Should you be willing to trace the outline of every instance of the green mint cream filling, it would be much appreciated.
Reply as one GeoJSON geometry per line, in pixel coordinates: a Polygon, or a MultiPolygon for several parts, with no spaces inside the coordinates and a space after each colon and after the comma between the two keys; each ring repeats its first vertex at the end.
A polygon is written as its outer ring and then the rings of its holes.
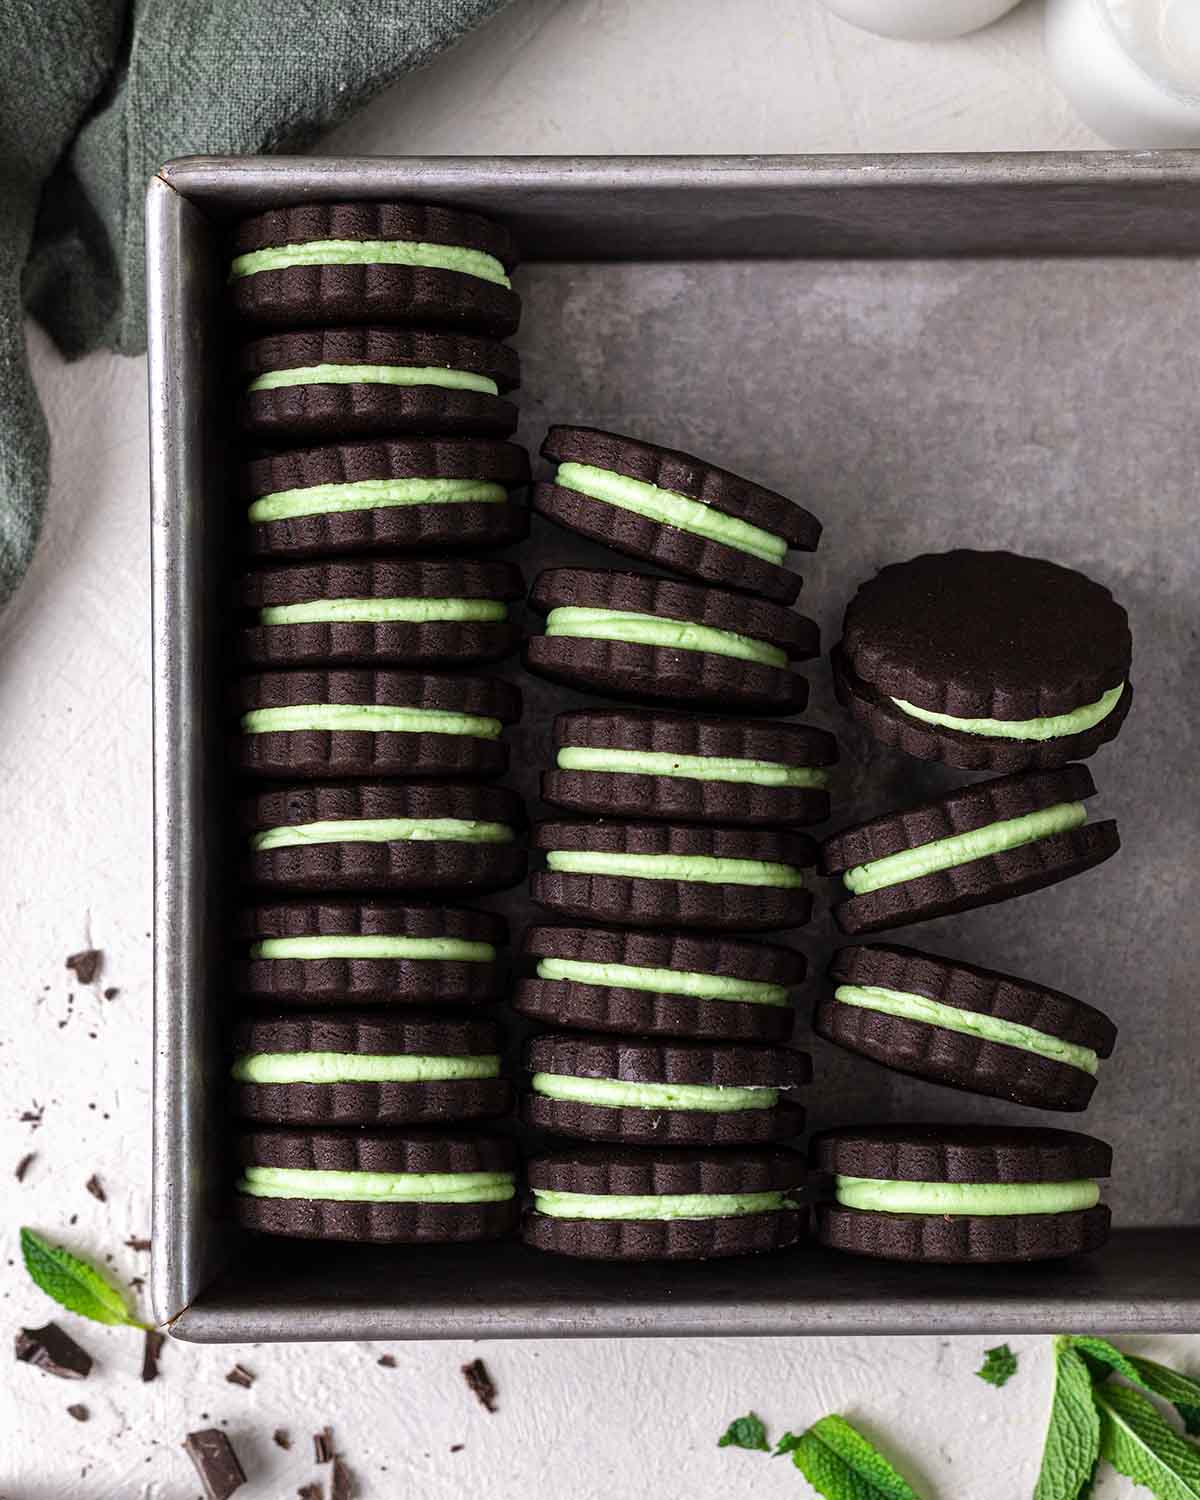
{"type": "Polygon", "coordinates": [[[735,633],[687,621],[658,617],[630,611],[577,606],[561,606],[551,610],[547,617],[545,632],[546,636],[608,640],[676,650],[689,650],[726,656],[772,667],[787,667],[786,651],[770,643],[735,633]]]}
{"type": "Polygon", "coordinates": [[[464,1204],[509,1201],[516,1195],[513,1172],[393,1173],[281,1168],[247,1165],[236,1185],[240,1193],[259,1197],[332,1201],[464,1204]]]}
{"type": "Polygon", "coordinates": [[[782,1190],[724,1194],[672,1194],[650,1195],[590,1194],[534,1189],[534,1210],[551,1217],[568,1219],[646,1221],[695,1220],[750,1215],[777,1211],[796,1206],[782,1190]]]}
{"type": "Polygon", "coordinates": [[[303,731],[456,734],[491,740],[499,737],[503,724],[496,718],[444,711],[372,704],[310,704],[274,707],[252,710],[241,716],[241,730],[247,734],[303,731]]]}
{"type": "Polygon", "coordinates": [[[537,977],[551,981],[563,981],[595,986],[623,988],[698,998],[773,1005],[787,1005],[787,988],[781,985],[712,974],[612,963],[600,963],[543,957],[537,964],[537,977]]]}
{"type": "Polygon", "coordinates": [[[271,493],[256,499],[249,508],[249,521],[258,524],[317,514],[334,514],[395,507],[435,504],[504,503],[509,498],[505,486],[497,482],[463,478],[394,478],[320,484],[271,493]]]}
{"type": "Polygon", "coordinates": [[[694,780],[760,785],[771,787],[825,788],[828,784],[828,775],[823,769],[750,759],[571,746],[565,746],[557,752],[557,767],[564,770],[679,777],[694,780]]]}
{"type": "Polygon", "coordinates": [[[967,1010],[918,995],[872,986],[841,985],[835,991],[834,999],[840,1003],[931,1025],[1030,1053],[1080,1069],[1094,1076],[1098,1073],[1099,1057],[1093,1049],[1064,1040],[1019,1023],[967,1010]]]}
{"type": "Polygon", "coordinates": [[[1003,720],[988,718],[961,718],[925,709],[897,697],[890,700],[907,715],[936,726],[949,728],[966,734],[1033,742],[1039,742],[1083,733],[1103,721],[1116,707],[1124,691],[1123,683],[1105,692],[1096,702],[1062,714],[1025,720],[1003,720]]]}
{"type": "Polygon", "coordinates": [[[267,371],[253,380],[247,390],[252,391],[316,384],[379,384],[408,387],[428,386],[498,395],[498,386],[494,379],[480,374],[441,367],[393,365],[318,363],[320,364],[267,371]]]}
{"type": "Polygon", "coordinates": [[[553,483],[660,523],[721,543],[765,561],[777,564],[782,563],[789,548],[786,539],[682,494],[617,472],[590,465],[568,462],[558,467],[553,483]]]}
{"type": "Polygon", "coordinates": [[[869,1179],[838,1175],[834,1183],[837,1202],[846,1207],[875,1212],[906,1214],[998,1216],[1063,1213],[1091,1208],[1100,1200],[1099,1184],[1091,1180],[1032,1183],[948,1183],[869,1179]]]}
{"type": "Polygon", "coordinates": [[[546,853],[547,866],[551,871],[621,877],[696,882],[706,884],[732,884],[793,889],[802,887],[804,882],[800,870],[788,865],[757,860],[698,855],[643,854],[585,850],[573,851],[552,850],[546,853]]]}
{"type": "Polygon", "coordinates": [[[550,1099],[616,1108],[667,1109],[697,1110],[712,1113],[729,1113],[744,1110],[774,1108],[778,1101],[779,1089],[767,1087],[725,1087],[704,1085],[647,1083],[539,1072],[532,1075],[531,1086],[534,1092],[550,1099]]]}
{"type": "Polygon", "coordinates": [[[345,934],[325,936],[303,936],[263,939],[251,946],[250,958],[271,960],[380,959],[425,961],[492,962],[496,960],[496,950],[493,944],[480,941],[443,937],[430,938],[378,935],[345,934]]]}
{"type": "Polygon", "coordinates": [[[499,622],[507,619],[508,609],[504,602],[491,600],[423,597],[399,598],[329,598],[265,607],[260,612],[260,623],[264,626],[343,622],[360,623],[382,623],[499,622]]]}
{"type": "Polygon", "coordinates": [[[452,271],[473,276],[509,289],[511,282],[499,260],[486,252],[458,246],[419,241],[357,240],[324,239],[267,248],[242,254],[233,260],[230,271],[231,279],[266,271],[282,270],[300,266],[380,264],[412,266],[452,271]]]}
{"type": "Polygon", "coordinates": [[[492,844],[513,842],[514,834],[512,827],[500,823],[452,818],[325,819],[307,824],[285,825],[265,830],[254,835],[250,843],[253,850],[262,851],[276,848],[347,842],[471,842],[492,844]]]}
{"type": "Polygon", "coordinates": [[[414,1083],[491,1079],[500,1077],[501,1056],[488,1054],[444,1056],[406,1054],[368,1055],[328,1052],[305,1052],[301,1053],[259,1053],[240,1056],[235,1060],[232,1075],[237,1082],[260,1084],[414,1083]]]}
{"type": "Polygon", "coordinates": [[[1029,844],[1041,839],[1076,828],[1086,821],[1086,810],[1082,802],[1073,802],[1056,805],[1011,819],[998,821],[970,831],[920,845],[850,869],[843,874],[844,885],[854,894],[861,895],[1029,844]]]}

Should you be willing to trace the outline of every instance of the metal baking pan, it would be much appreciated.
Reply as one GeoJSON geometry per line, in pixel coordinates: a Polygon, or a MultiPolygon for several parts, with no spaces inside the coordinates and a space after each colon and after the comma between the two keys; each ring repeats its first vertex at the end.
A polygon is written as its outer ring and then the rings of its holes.
{"type": "MultiPolygon", "coordinates": [[[[177,1337],[196,1340],[923,1331],[1200,1330],[1200,1175],[1195,1171],[1196,977],[1200,970],[1200,801],[1197,790],[1197,527],[1200,158],[1171,154],[665,159],[187,159],[166,165],[148,189],[148,255],[153,531],[156,876],[154,1305],[177,1337]],[[811,1125],[880,1118],[1032,1119],[1090,1129],[1117,1148],[1110,1198],[1119,1227],[1108,1250],[1077,1264],[969,1269],[885,1265],[806,1248],[755,1261],[638,1269],[568,1262],[513,1245],[420,1252],[249,1239],[230,1224],[223,962],[232,885],[222,842],[226,805],[222,582],[231,566],[223,317],[224,225],[250,211],[303,199],[416,198],[473,207],[508,221],[524,248],[522,439],[535,448],[549,420],[586,421],[696,450],[803,500],[828,524],[801,598],[831,645],[848,594],[883,561],[954,544],[1012,546],[1082,566],[1110,584],[1134,618],[1136,707],[1123,735],[1092,762],[1106,812],[1120,819],[1126,846],[1104,869],[1017,902],[925,926],[915,941],[1035,977],[1099,1003],[1121,1023],[1122,1038],[1086,1117],[1049,1117],[907,1080],[816,1041],[811,1125]]],[[[809,718],[837,728],[844,754],[835,819],[847,822],[945,783],[945,774],[871,747],[841,719],[819,662],[809,718]]],[[[536,813],[536,769],[547,760],[549,718],[577,696],[524,676],[527,712],[512,745],[516,780],[536,813]]],[[[519,551],[529,577],[549,562],[614,558],[545,525],[519,551]]],[[[836,939],[824,912],[797,940],[819,974],[836,939]]],[[[497,899],[518,932],[528,910],[521,892],[497,899]]]]}

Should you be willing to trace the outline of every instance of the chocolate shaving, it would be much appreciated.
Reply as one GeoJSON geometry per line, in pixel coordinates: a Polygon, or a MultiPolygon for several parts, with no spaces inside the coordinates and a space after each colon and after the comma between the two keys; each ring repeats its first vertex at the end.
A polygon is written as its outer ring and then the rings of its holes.
{"type": "Polygon", "coordinates": [[[320,1432],[313,1435],[313,1443],[315,1460],[316,1464],[325,1464],[331,1462],[335,1455],[332,1432],[330,1428],[326,1427],[320,1432]]]}
{"type": "Polygon", "coordinates": [[[216,1427],[188,1434],[183,1446],[196,1469],[207,1500],[225,1500],[245,1483],[245,1474],[227,1435],[216,1427]]]}
{"type": "Polygon", "coordinates": [[[95,949],[86,949],[70,956],[65,960],[65,966],[74,973],[81,984],[90,985],[99,974],[103,960],[103,952],[95,949]]]}
{"type": "Polygon", "coordinates": [[[252,1388],[256,1376],[239,1363],[234,1365],[225,1378],[228,1383],[234,1384],[246,1389],[252,1388]]]}
{"type": "Polygon", "coordinates": [[[489,1413],[495,1413],[497,1409],[497,1388],[486,1366],[480,1357],[462,1366],[462,1373],[470,1390],[489,1413]]]}
{"type": "Polygon", "coordinates": [[[126,1247],[136,1252],[146,1252],[150,1251],[152,1243],[150,1239],[132,1236],[124,1242],[126,1247]]]}
{"type": "Polygon", "coordinates": [[[80,1403],[76,1403],[68,1406],[66,1409],[69,1415],[79,1422],[85,1422],[89,1420],[90,1414],[88,1407],[80,1403]]]}
{"type": "Polygon", "coordinates": [[[55,1322],[50,1322],[38,1329],[21,1328],[15,1337],[14,1348],[16,1360],[34,1365],[49,1374],[66,1379],[85,1379],[90,1374],[93,1362],[91,1356],[55,1322]]]}
{"type": "Polygon", "coordinates": [[[164,1335],[152,1329],[147,1329],[144,1336],[141,1378],[143,1382],[151,1382],[159,1377],[159,1358],[165,1339],[164,1335]]]}
{"type": "Polygon", "coordinates": [[[377,1364],[382,1367],[391,1369],[396,1367],[396,1361],[395,1357],[389,1354],[384,1354],[378,1359],[377,1364]]]}
{"type": "Polygon", "coordinates": [[[102,1203],[107,1201],[106,1194],[97,1174],[93,1174],[87,1181],[85,1185],[86,1190],[95,1198],[102,1203]]]}
{"type": "Polygon", "coordinates": [[[353,1500],[353,1486],[350,1472],[340,1457],[334,1457],[331,1480],[331,1500],[353,1500]]]}
{"type": "Polygon", "coordinates": [[[290,1450],[292,1445],[290,1436],[286,1430],[282,1429],[276,1429],[273,1434],[273,1440],[278,1447],[284,1450],[290,1450]]]}
{"type": "Polygon", "coordinates": [[[15,1170],[15,1177],[17,1182],[21,1183],[24,1179],[29,1167],[35,1159],[37,1153],[29,1152],[22,1157],[18,1163],[15,1170]]]}

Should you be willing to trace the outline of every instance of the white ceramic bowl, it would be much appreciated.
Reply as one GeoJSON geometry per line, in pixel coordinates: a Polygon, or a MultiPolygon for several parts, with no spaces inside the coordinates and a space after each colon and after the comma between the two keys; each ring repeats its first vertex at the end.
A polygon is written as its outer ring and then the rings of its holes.
{"type": "Polygon", "coordinates": [[[985,27],[1015,7],[1019,0],[823,0],[829,10],[851,24],[879,35],[901,40],[928,40],[954,38],[985,27]]]}

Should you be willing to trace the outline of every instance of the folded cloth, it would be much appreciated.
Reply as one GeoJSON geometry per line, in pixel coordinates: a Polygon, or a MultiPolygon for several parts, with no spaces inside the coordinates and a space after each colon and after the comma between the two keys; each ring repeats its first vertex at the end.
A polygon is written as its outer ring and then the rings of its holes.
{"type": "Polygon", "coordinates": [[[9,0],[0,47],[0,177],[5,189],[0,231],[0,605],[11,595],[29,562],[39,531],[48,485],[48,432],[31,379],[23,334],[26,311],[43,324],[67,358],[104,346],[133,354],[145,348],[143,197],[148,178],[167,158],[196,153],[229,154],[299,150],[397,78],[421,65],[504,6],[505,0],[85,0],[9,0]]]}

